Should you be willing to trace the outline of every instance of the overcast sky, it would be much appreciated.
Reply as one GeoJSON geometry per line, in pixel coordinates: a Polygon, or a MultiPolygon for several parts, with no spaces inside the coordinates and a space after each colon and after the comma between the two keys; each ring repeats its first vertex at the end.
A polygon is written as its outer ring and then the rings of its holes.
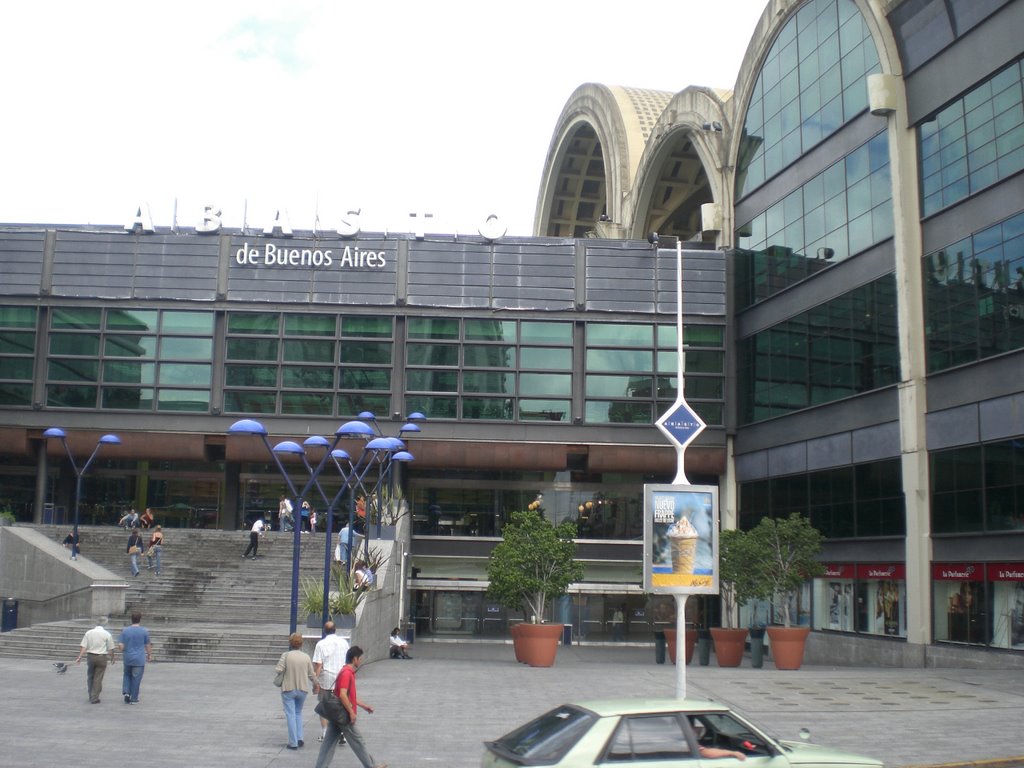
{"type": "Polygon", "coordinates": [[[363,230],[411,231],[409,212],[432,212],[435,232],[474,232],[489,213],[499,215],[513,235],[530,235],[542,168],[556,120],[576,86],[589,82],[679,91],[691,84],[730,89],[766,0],[603,0],[435,1],[378,0],[364,3],[243,0],[96,2],[38,0],[32,3],[5,3],[0,10],[0,71],[4,72],[3,118],[0,122],[0,223],[125,224],[145,201],[156,226],[171,226],[176,201],[180,227],[194,227],[204,203],[217,204],[227,226],[263,226],[279,208],[287,211],[294,229],[333,229],[347,209],[361,208],[363,230]]]}

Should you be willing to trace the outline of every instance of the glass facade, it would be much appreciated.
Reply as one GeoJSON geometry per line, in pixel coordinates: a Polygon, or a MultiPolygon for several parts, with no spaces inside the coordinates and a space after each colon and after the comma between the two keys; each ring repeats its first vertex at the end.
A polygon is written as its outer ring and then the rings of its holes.
{"type": "Polygon", "coordinates": [[[742,199],[867,108],[866,75],[879,71],[879,60],[867,26],[852,0],[810,0],[783,27],[768,53],[753,89],[745,120],[736,173],[736,199],[742,199]]]}
{"type": "MultiPolygon", "coordinates": [[[[606,424],[651,424],[674,403],[677,387],[676,325],[649,323],[580,323],[544,320],[376,316],[240,311],[226,313],[224,325],[223,411],[232,414],[280,414],[352,418],[362,411],[391,414],[394,388],[405,386],[405,412],[421,411],[434,419],[477,421],[571,421],[577,393],[577,327],[585,340],[582,409],[586,422],[606,424]],[[405,323],[404,368],[396,369],[396,323],[405,323]]],[[[54,308],[46,341],[47,404],[52,407],[209,412],[213,396],[216,337],[213,312],[85,308],[54,308]]],[[[686,327],[686,396],[708,425],[724,424],[724,325],[694,325],[686,327]]],[[[0,404],[30,408],[38,321],[36,308],[0,306],[0,404]]]]}
{"type": "Polygon", "coordinates": [[[928,216],[1024,169],[1024,94],[1022,90],[1022,65],[1018,60],[943,109],[918,127],[921,163],[922,208],[924,216],[928,216]]]}
{"type": "Polygon", "coordinates": [[[944,562],[932,564],[932,579],[934,638],[937,642],[976,645],[1005,649],[1024,650],[1024,563],[1018,562],[966,562],[948,563],[944,562]]]}
{"type": "Polygon", "coordinates": [[[795,512],[808,517],[813,525],[828,539],[902,536],[905,532],[905,503],[902,488],[900,463],[898,459],[889,459],[807,473],[781,476],[739,483],[740,505],[738,523],[740,529],[746,530],[755,527],[762,517],[783,518],[795,512]]]}
{"type": "Polygon", "coordinates": [[[54,309],[51,314],[46,357],[46,404],[51,407],[115,410],[209,412],[212,380],[214,312],[200,311],[154,310],[79,307],[54,309]]]}
{"type": "Polygon", "coordinates": [[[756,422],[894,384],[899,380],[898,336],[894,277],[890,274],[738,342],[737,371],[739,402],[738,415],[740,423],[756,422]]]}
{"type": "Polygon", "coordinates": [[[233,413],[279,413],[283,414],[352,417],[364,410],[389,414],[394,331],[392,318],[311,313],[307,314],[234,312],[228,314],[225,373],[225,411],[233,413]]]}
{"type": "Polygon", "coordinates": [[[897,637],[906,637],[907,594],[904,563],[884,564],[826,564],[826,575],[813,581],[814,616],[813,629],[897,637]]]}
{"type": "MultiPolygon", "coordinates": [[[[653,423],[674,404],[678,391],[677,329],[675,325],[600,323],[586,323],[585,382],[585,422],[590,423],[653,423]]],[[[690,405],[708,425],[723,425],[723,411],[725,356],[724,327],[689,325],[684,329],[685,379],[685,395],[690,405]]]]}
{"type": "Polygon", "coordinates": [[[932,530],[935,535],[961,533],[1023,531],[1024,527],[1024,443],[1020,440],[1008,440],[933,452],[930,456],[932,530]]]}
{"type": "Polygon", "coordinates": [[[576,526],[579,539],[639,541],[643,534],[643,479],[639,477],[619,477],[606,473],[599,481],[573,480],[568,473],[545,474],[517,473],[450,475],[418,475],[408,491],[413,514],[413,534],[419,536],[500,536],[502,528],[513,512],[525,509],[533,500],[540,500],[545,518],[556,524],[571,520],[576,526]]]}
{"type": "Polygon", "coordinates": [[[740,249],[736,254],[736,300],[739,308],[750,306],[826,268],[891,237],[893,232],[890,167],[887,134],[882,132],[739,228],[736,240],[740,249]]]}
{"type": "Polygon", "coordinates": [[[1024,348],[1024,213],[969,236],[958,242],[925,256],[923,266],[928,370],[933,372],[1019,349],[1024,348]]]}
{"type": "Polygon", "coordinates": [[[33,307],[0,307],[0,406],[19,406],[26,407],[31,405],[36,338],[37,310],[33,307]]]}

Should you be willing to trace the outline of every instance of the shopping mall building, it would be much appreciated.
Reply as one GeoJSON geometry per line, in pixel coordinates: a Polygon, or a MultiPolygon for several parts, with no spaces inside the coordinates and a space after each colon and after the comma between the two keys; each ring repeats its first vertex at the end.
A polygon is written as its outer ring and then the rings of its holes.
{"type": "MultiPolygon", "coordinates": [[[[806,515],[825,536],[826,576],[807,583],[796,606],[817,647],[835,661],[870,663],[1024,663],[1024,42],[1024,0],[773,0],[765,8],[731,92],[693,86],[676,93],[586,83],[573,92],[555,126],[538,198],[534,237],[507,237],[490,224],[473,236],[289,230],[281,225],[228,230],[208,216],[196,227],[152,226],[142,210],[115,227],[2,225],[0,236],[0,499],[22,520],[59,520],[73,502],[76,472],[45,428],[63,427],[74,455],[88,456],[100,435],[115,431],[123,444],[106,446],[83,481],[82,521],[113,522],[127,505],[155,507],[168,525],[232,528],[277,505],[282,479],[259,440],[226,434],[239,418],[259,418],[276,440],[329,434],[364,410],[374,412],[384,433],[396,432],[414,410],[427,415],[399,478],[413,521],[408,550],[409,617],[420,633],[473,636],[503,633],[508,615],[486,598],[486,559],[510,513],[541,497],[546,516],[576,521],[586,578],[552,609],[582,637],[605,638],[613,610],[626,603],[630,637],[644,639],[669,616],[641,590],[642,485],[673,480],[676,455],[654,423],[678,397],[676,243],[681,241],[686,400],[709,426],[685,453],[689,482],[718,485],[723,526],[752,527],[762,516],[806,515]]],[[[705,625],[719,620],[717,601],[704,600],[691,618],[705,625]]]]}

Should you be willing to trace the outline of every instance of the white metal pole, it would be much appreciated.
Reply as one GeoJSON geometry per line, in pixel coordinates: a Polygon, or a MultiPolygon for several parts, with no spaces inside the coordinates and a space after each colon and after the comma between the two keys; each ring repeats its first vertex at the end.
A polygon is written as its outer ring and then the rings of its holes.
{"type": "Polygon", "coordinates": [[[676,594],[676,651],[675,655],[676,661],[676,697],[682,699],[686,698],[686,659],[685,648],[686,616],[685,612],[688,594],[676,594]]]}

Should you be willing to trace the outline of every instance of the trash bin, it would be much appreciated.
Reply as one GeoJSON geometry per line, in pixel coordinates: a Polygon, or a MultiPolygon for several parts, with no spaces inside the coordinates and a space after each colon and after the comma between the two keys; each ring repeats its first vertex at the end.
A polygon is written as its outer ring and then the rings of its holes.
{"type": "Polygon", "coordinates": [[[712,646],[712,639],[708,630],[703,629],[698,631],[697,649],[698,655],[698,662],[700,666],[708,666],[710,662],[710,658],[712,646]]]}
{"type": "Polygon", "coordinates": [[[406,635],[405,639],[408,644],[413,644],[415,640],[415,626],[408,626],[406,630],[406,635]]]}
{"type": "Polygon", "coordinates": [[[572,645],[572,624],[564,624],[563,626],[562,641],[563,645],[572,645]]]}
{"type": "Polygon", "coordinates": [[[666,659],[666,639],[664,631],[654,631],[655,651],[655,659],[657,664],[664,664],[666,659]]]}
{"type": "Polygon", "coordinates": [[[13,630],[17,628],[18,618],[18,601],[12,598],[5,598],[2,610],[2,621],[0,621],[0,632],[5,632],[13,630]]]}

